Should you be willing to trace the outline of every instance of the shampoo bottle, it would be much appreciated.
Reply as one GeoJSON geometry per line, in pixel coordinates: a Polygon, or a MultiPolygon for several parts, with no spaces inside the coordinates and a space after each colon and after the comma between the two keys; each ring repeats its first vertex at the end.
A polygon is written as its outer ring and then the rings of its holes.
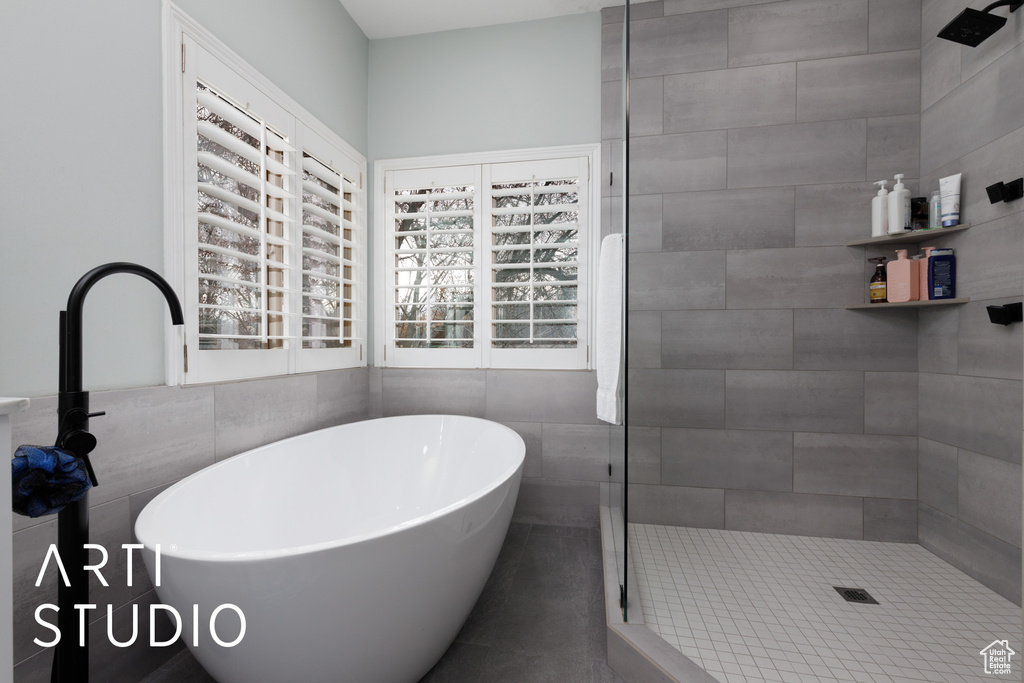
{"type": "Polygon", "coordinates": [[[886,235],[888,230],[888,191],[886,187],[887,180],[883,180],[873,183],[880,188],[877,194],[872,200],[872,237],[878,237],[886,235]]]}
{"type": "Polygon", "coordinates": [[[929,263],[931,254],[937,247],[923,247],[920,263],[919,261],[919,290],[920,300],[930,300],[930,290],[928,285],[928,281],[930,269],[929,263]]]}
{"type": "Polygon", "coordinates": [[[931,299],[948,299],[955,298],[955,278],[956,274],[955,259],[952,249],[934,249],[928,261],[928,291],[931,299]]]}
{"type": "Polygon", "coordinates": [[[893,235],[911,229],[911,200],[910,193],[903,183],[904,174],[895,174],[896,183],[893,190],[888,199],[888,233],[893,235]]]}
{"type": "Polygon", "coordinates": [[[876,263],[876,268],[874,273],[869,282],[869,301],[871,304],[887,302],[887,281],[886,274],[885,257],[876,257],[868,260],[876,263]]]}
{"type": "Polygon", "coordinates": [[[919,274],[916,267],[919,262],[908,259],[908,251],[904,249],[896,250],[897,256],[897,261],[890,261],[887,265],[887,296],[890,303],[904,302],[918,300],[919,274]]]}

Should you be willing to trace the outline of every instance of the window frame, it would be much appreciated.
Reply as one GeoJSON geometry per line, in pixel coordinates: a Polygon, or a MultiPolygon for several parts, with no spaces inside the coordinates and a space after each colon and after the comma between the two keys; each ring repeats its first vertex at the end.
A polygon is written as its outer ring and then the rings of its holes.
{"type": "Polygon", "coordinates": [[[181,297],[186,316],[185,335],[168,323],[165,336],[165,376],[168,385],[195,384],[256,378],[366,366],[369,325],[367,308],[368,260],[366,158],[170,1],[163,2],[163,46],[164,268],[166,277],[181,297]],[[252,97],[253,111],[264,117],[283,112],[289,123],[274,126],[286,128],[294,156],[293,197],[287,200],[287,212],[292,218],[289,257],[292,268],[286,272],[290,315],[286,320],[286,333],[292,336],[284,349],[226,350],[200,350],[198,346],[198,302],[194,278],[197,268],[186,261],[196,257],[195,173],[185,146],[196,130],[194,99],[185,94],[187,88],[195,89],[200,51],[205,53],[204,72],[216,71],[219,78],[239,84],[239,92],[232,92],[224,82],[216,84],[227,95],[252,97]],[[353,257],[357,264],[352,291],[352,344],[339,348],[302,348],[302,228],[302,166],[303,152],[330,163],[335,171],[358,180],[359,195],[354,197],[353,257]]]}
{"type": "Polygon", "coordinates": [[[500,369],[554,369],[577,370],[593,368],[593,338],[598,256],[601,239],[601,198],[597,180],[600,168],[600,144],[583,144],[552,147],[378,160],[374,163],[373,204],[373,291],[374,295],[373,330],[374,364],[384,367],[460,368],[500,369]],[[490,245],[479,237],[490,235],[482,222],[490,217],[483,203],[491,199],[490,169],[505,164],[558,161],[579,158],[583,163],[579,177],[581,185],[586,185],[586,200],[581,202],[580,211],[586,213],[586,244],[580,258],[587,261],[579,276],[577,344],[574,349],[492,349],[489,343],[479,343],[491,337],[490,245]],[[388,259],[393,257],[394,250],[388,239],[393,233],[388,224],[389,217],[393,218],[386,181],[389,173],[440,170],[466,166],[481,167],[476,173],[475,208],[480,223],[476,227],[474,266],[477,274],[474,284],[474,300],[481,314],[474,318],[474,349],[396,349],[388,327],[393,319],[388,278],[394,271],[388,259]]]}

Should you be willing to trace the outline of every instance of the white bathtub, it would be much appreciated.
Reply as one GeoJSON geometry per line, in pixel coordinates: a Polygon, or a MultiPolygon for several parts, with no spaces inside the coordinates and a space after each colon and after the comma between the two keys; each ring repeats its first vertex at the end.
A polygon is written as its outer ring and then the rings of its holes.
{"type": "MultiPolygon", "coordinates": [[[[209,467],[168,488],[145,507],[134,527],[151,577],[155,578],[155,544],[161,544],[159,599],[182,616],[182,638],[202,665],[221,683],[415,682],[433,666],[457,635],[489,576],[508,528],[518,491],[525,451],[521,437],[501,424],[463,416],[408,416],[365,421],[322,430],[261,447],[209,467]],[[223,604],[234,604],[244,615],[246,631],[234,647],[219,646],[210,632],[211,613],[223,604]],[[193,605],[198,605],[199,623],[193,624],[193,605]]],[[[228,607],[215,620],[217,638],[229,644],[240,634],[240,618],[228,607]]]]}

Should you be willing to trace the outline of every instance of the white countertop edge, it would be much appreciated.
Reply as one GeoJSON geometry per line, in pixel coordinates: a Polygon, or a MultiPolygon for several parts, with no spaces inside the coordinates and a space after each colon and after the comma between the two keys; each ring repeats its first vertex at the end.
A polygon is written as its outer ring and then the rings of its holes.
{"type": "Polygon", "coordinates": [[[0,397],[0,416],[21,412],[28,409],[30,403],[30,399],[24,398],[0,397]]]}

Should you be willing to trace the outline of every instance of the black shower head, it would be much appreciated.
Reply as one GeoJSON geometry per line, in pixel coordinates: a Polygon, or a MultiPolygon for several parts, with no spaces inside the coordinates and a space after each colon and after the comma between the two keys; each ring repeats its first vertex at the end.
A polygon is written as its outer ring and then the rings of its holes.
{"type": "Polygon", "coordinates": [[[993,8],[1009,5],[1011,13],[1015,11],[1023,4],[1024,0],[1001,0],[990,5],[982,11],[967,8],[942,29],[937,35],[942,38],[972,47],[977,46],[992,35],[1006,24],[1007,19],[990,13],[993,8]]]}

